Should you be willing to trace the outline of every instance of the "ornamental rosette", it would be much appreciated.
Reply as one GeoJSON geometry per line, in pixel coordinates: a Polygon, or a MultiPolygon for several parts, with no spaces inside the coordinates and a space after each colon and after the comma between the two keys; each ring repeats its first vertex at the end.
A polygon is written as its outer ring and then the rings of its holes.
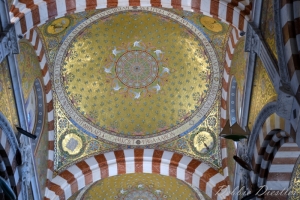
{"type": "Polygon", "coordinates": [[[145,97],[150,97],[155,94],[161,92],[164,84],[164,79],[173,71],[168,66],[168,58],[165,58],[163,50],[153,47],[150,43],[146,44],[141,41],[142,40],[138,40],[121,47],[116,47],[112,50],[110,58],[106,62],[104,67],[104,73],[106,73],[109,80],[108,82],[111,83],[111,87],[112,91],[122,93],[126,97],[130,97],[135,99],[139,99],[145,97]]]}

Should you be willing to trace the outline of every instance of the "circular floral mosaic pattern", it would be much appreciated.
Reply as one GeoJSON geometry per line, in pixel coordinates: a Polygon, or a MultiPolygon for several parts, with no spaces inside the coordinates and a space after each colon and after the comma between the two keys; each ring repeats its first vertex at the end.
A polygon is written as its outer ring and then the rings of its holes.
{"type": "Polygon", "coordinates": [[[60,149],[62,150],[62,154],[64,154],[70,156],[77,156],[83,153],[85,140],[84,139],[83,137],[78,134],[77,134],[75,130],[70,130],[61,135],[61,139],[59,142],[60,149]]]}
{"type": "Polygon", "coordinates": [[[209,111],[214,103],[220,86],[220,72],[216,55],[212,46],[205,36],[191,24],[175,14],[157,8],[125,7],[121,10],[116,8],[107,10],[90,17],[71,32],[64,40],[57,54],[54,69],[54,87],[60,103],[68,116],[75,125],[83,128],[87,132],[109,142],[131,145],[146,145],[168,141],[174,139],[180,134],[193,130],[209,111]]]}
{"type": "Polygon", "coordinates": [[[123,54],[118,60],[116,64],[116,74],[120,81],[128,87],[133,88],[140,88],[145,87],[149,85],[157,78],[158,72],[158,67],[156,59],[151,55],[145,51],[136,50],[134,51],[130,51],[123,54]]]}
{"type": "MultiPolygon", "coordinates": [[[[104,72],[106,75],[106,82],[111,82],[111,90],[122,95],[124,98],[129,97],[133,99],[144,99],[152,96],[157,94],[162,91],[163,83],[160,78],[167,79],[169,74],[171,73],[172,69],[167,67],[166,59],[162,59],[162,51],[158,49],[154,50],[146,44],[140,40],[133,42],[133,46],[123,45],[119,47],[116,47],[113,49],[110,57],[104,65],[109,67],[104,67],[104,72]]],[[[135,131],[140,132],[140,127],[136,127],[135,131]]],[[[118,125],[115,122],[114,125],[118,125]]]]}
{"type": "Polygon", "coordinates": [[[191,135],[191,143],[193,144],[192,147],[193,151],[201,155],[205,155],[209,153],[213,152],[214,149],[216,145],[216,139],[214,134],[212,131],[203,129],[200,129],[198,132],[191,135]]]}

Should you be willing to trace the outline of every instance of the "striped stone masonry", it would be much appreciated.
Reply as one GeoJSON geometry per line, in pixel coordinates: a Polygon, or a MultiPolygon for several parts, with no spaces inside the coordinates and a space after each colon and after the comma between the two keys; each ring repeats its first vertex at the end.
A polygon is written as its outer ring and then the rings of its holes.
{"type": "MultiPolygon", "coordinates": [[[[281,191],[285,189],[287,190],[289,189],[293,171],[298,158],[300,154],[300,149],[296,143],[291,142],[287,142],[282,145],[281,146],[276,153],[274,158],[269,168],[269,172],[268,176],[266,180],[266,184],[267,188],[271,191],[281,191]]],[[[282,194],[284,195],[277,195],[283,198],[284,196],[287,200],[287,195],[282,194]]]]}
{"type": "Polygon", "coordinates": [[[281,25],[283,37],[284,52],[285,52],[284,56],[291,80],[291,86],[299,105],[300,103],[300,27],[300,1],[289,1],[281,0],[281,7],[280,11],[281,15],[281,25]]]}
{"type": "Polygon", "coordinates": [[[229,38],[227,44],[225,55],[225,61],[223,74],[222,87],[221,106],[221,114],[220,112],[221,120],[221,127],[224,127],[226,123],[228,116],[227,118],[228,106],[227,104],[229,87],[230,75],[230,71],[231,63],[236,45],[237,44],[240,37],[238,30],[235,28],[233,28],[229,36],[229,38]]]}
{"type": "Polygon", "coordinates": [[[252,7],[252,3],[248,0],[244,1],[239,1],[233,0],[229,1],[211,0],[206,1],[200,0],[181,0],[183,1],[175,0],[142,0],[144,1],[136,0],[122,0],[124,1],[112,0],[97,1],[91,0],[78,0],[74,1],[66,0],[58,0],[46,1],[38,0],[34,1],[31,0],[27,1],[16,1],[10,10],[10,14],[11,22],[15,24],[17,34],[24,34],[36,26],[43,24],[50,19],[62,17],[66,14],[88,10],[106,8],[128,6],[148,6],[168,8],[172,8],[189,11],[200,12],[206,15],[215,17],[234,26],[240,30],[245,31],[252,7]]]}
{"type": "MultiPolygon", "coordinates": [[[[16,161],[16,149],[17,147],[11,145],[15,145],[9,142],[7,130],[5,130],[4,127],[1,127],[1,122],[0,124],[0,171],[0,176],[9,181],[11,187],[14,191],[16,195],[19,199],[22,199],[21,188],[21,177],[20,177],[16,161]]],[[[12,134],[14,134],[13,131],[12,134]]]]}
{"type": "MultiPolygon", "coordinates": [[[[252,185],[261,186],[265,185],[269,192],[275,192],[281,190],[288,189],[290,182],[294,166],[300,153],[300,149],[295,142],[295,136],[291,133],[286,133],[287,129],[286,124],[290,124],[288,122],[274,113],[268,117],[261,129],[259,136],[256,141],[255,147],[252,160],[252,165],[253,171],[249,174],[251,174],[251,181],[252,185]]],[[[286,199],[287,195],[279,195],[278,197],[282,199],[286,199]]],[[[270,198],[270,196],[265,196],[266,199],[270,198]]]]}
{"type": "Polygon", "coordinates": [[[230,199],[230,189],[225,177],[206,164],[198,160],[172,152],[150,149],[126,149],[93,156],[70,167],[53,178],[47,190],[45,199],[66,199],[79,190],[89,184],[104,178],[121,174],[138,173],[152,173],[175,177],[181,180],[183,180],[197,187],[208,195],[211,199],[230,199]]]}

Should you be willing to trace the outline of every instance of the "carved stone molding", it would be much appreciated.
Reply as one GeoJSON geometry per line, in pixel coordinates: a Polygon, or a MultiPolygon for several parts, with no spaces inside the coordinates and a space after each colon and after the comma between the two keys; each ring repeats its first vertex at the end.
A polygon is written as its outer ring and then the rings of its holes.
{"type": "MultiPolygon", "coordinates": [[[[19,149],[18,141],[17,140],[14,132],[8,121],[2,113],[0,111],[0,127],[3,131],[1,132],[5,134],[10,145],[10,148],[13,152],[13,154],[16,154],[17,149],[19,149]]],[[[21,191],[22,199],[28,199],[23,195],[27,195],[27,190],[24,190],[22,184],[21,191]]],[[[20,173],[21,168],[19,166],[18,169],[20,173]]]]}
{"type": "Polygon", "coordinates": [[[278,56],[278,65],[280,77],[281,81],[283,85],[287,85],[287,87],[290,87],[290,79],[286,63],[285,56],[279,56],[281,55],[285,55],[284,52],[284,45],[282,31],[281,19],[281,15],[280,10],[281,10],[280,1],[278,0],[273,0],[274,8],[274,20],[275,26],[276,48],[278,56]]]}
{"type": "Polygon", "coordinates": [[[22,157],[21,173],[20,173],[22,176],[22,182],[25,182],[26,186],[29,186],[31,179],[33,175],[32,170],[32,160],[31,162],[32,154],[31,145],[27,136],[21,135],[20,140],[20,150],[22,157]]]}
{"type": "MultiPolygon", "coordinates": [[[[247,140],[245,139],[241,141],[240,141],[238,146],[237,153],[239,157],[247,163],[249,164],[250,162],[250,158],[249,160],[248,153],[247,140]]],[[[241,167],[240,168],[240,175],[241,173],[240,179],[241,177],[241,182],[242,186],[244,186],[247,191],[250,191],[249,182],[250,175],[249,171],[241,167]]]]}
{"type": "Polygon", "coordinates": [[[253,81],[255,64],[256,58],[256,54],[252,52],[253,53],[249,53],[248,61],[247,65],[246,78],[244,89],[243,99],[242,106],[242,112],[240,125],[243,127],[244,127],[248,124],[248,120],[250,104],[251,95],[252,89],[252,85],[253,81]]]}
{"type": "Polygon", "coordinates": [[[0,34],[0,63],[7,55],[11,54],[15,54],[19,53],[19,50],[17,38],[14,25],[13,24],[9,24],[0,34]]]}
{"type": "Polygon", "coordinates": [[[43,91],[43,87],[39,79],[36,79],[34,83],[34,87],[36,96],[37,98],[37,106],[36,104],[37,113],[36,111],[37,116],[35,125],[34,132],[33,134],[37,136],[37,139],[31,141],[33,151],[35,151],[42,131],[43,131],[43,127],[45,115],[45,108],[43,96],[44,96],[43,91]]]}
{"type": "Polygon", "coordinates": [[[277,104],[276,113],[277,115],[287,120],[290,120],[291,114],[292,112],[293,102],[295,98],[289,94],[285,93],[281,91],[278,94],[277,100],[277,104]]]}
{"type": "Polygon", "coordinates": [[[30,185],[31,180],[34,176],[33,162],[32,158],[33,158],[32,152],[33,152],[31,148],[31,144],[28,137],[23,135],[21,135],[20,138],[20,150],[22,157],[22,163],[19,169],[19,174],[21,175],[22,189],[22,193],[23,199],[28,199],[28,188],[30,185]]]}
{"type": "Polygon", "coordinates": [[[19,147],[15,134],[13,130],[5,116],[0,112],[0,127],[3,131],[6,136],[11,147],[14,153],[14,155],[19,147]]]}
{"type": "Polygon", "coordinates": [[[278,92],[280,85],[280,77],[277,71],[277,65],[273,58],[272,58],[271,54],[268,49],[264,41],[261,42],[260,50],[259,54],[258,54],[270,78],[276,91],[278,92]]]}
{"type": "Polygon", "coordinates": [[[247,28],[246,36],[245,41],[245,51],[248,52],[254,52],[258,54],[259,54],[260,50],[261,42],[262,40],[258,29],[254,27],[252,23],[250,22],[249,21],[247,28]]]}
{"type": "MultiPolygon", "coordinates": [[[[260,58],[263,63],[264,67],[266,70],[273,84],[276,91],[278,91],[280,86],[280,83],[286,87],[288,88],[289,86],[280,81],[280,77],[277,71],[277,64],[273,58],[262,37],[259,29],[255,28],[253,24],[249,23],[247,27],[247,31],[245,47],[245,51],[248,52],[257,54],[260,58]]],[[[251,62],[250,60],[249,63],[251,62]]]]}
{"type": "MultiPolygon", "coordinates": [[[[244,196],[248,193],[247,192],[251,191],[250,182],[250,171],[247,170],[242,167],[237,163],[236,164],[236,168],[235,174],[234,185],[232,191],[234,191],[233,194],[232,199],[234,200],[238,200],[240,196],[244,196]],[[238,194],[238,190],[241,189],[241,195],[238,194]]],[[[237,149],[237,156],[250,165],[250,160],[248,155],[248,151],[247,140],[245,139],[238,142],[237,149]]]]}

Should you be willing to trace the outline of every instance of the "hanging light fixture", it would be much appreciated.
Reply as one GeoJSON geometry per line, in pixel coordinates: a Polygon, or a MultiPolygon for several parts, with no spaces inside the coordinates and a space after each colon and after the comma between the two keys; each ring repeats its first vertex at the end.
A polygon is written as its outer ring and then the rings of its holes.
{"type": "Polygon", "coordinates": [[[242,139],[247,139],[250,134],[248,127],[246,127],[246,130],[248,131],[243,130],[237,123],[234,123],[231,127],[228,119],[226,123],[226,124],[223,129],[219,135],[224,138],[226,139],[230,139],[237,142],[241,140],[242,139]]]}

